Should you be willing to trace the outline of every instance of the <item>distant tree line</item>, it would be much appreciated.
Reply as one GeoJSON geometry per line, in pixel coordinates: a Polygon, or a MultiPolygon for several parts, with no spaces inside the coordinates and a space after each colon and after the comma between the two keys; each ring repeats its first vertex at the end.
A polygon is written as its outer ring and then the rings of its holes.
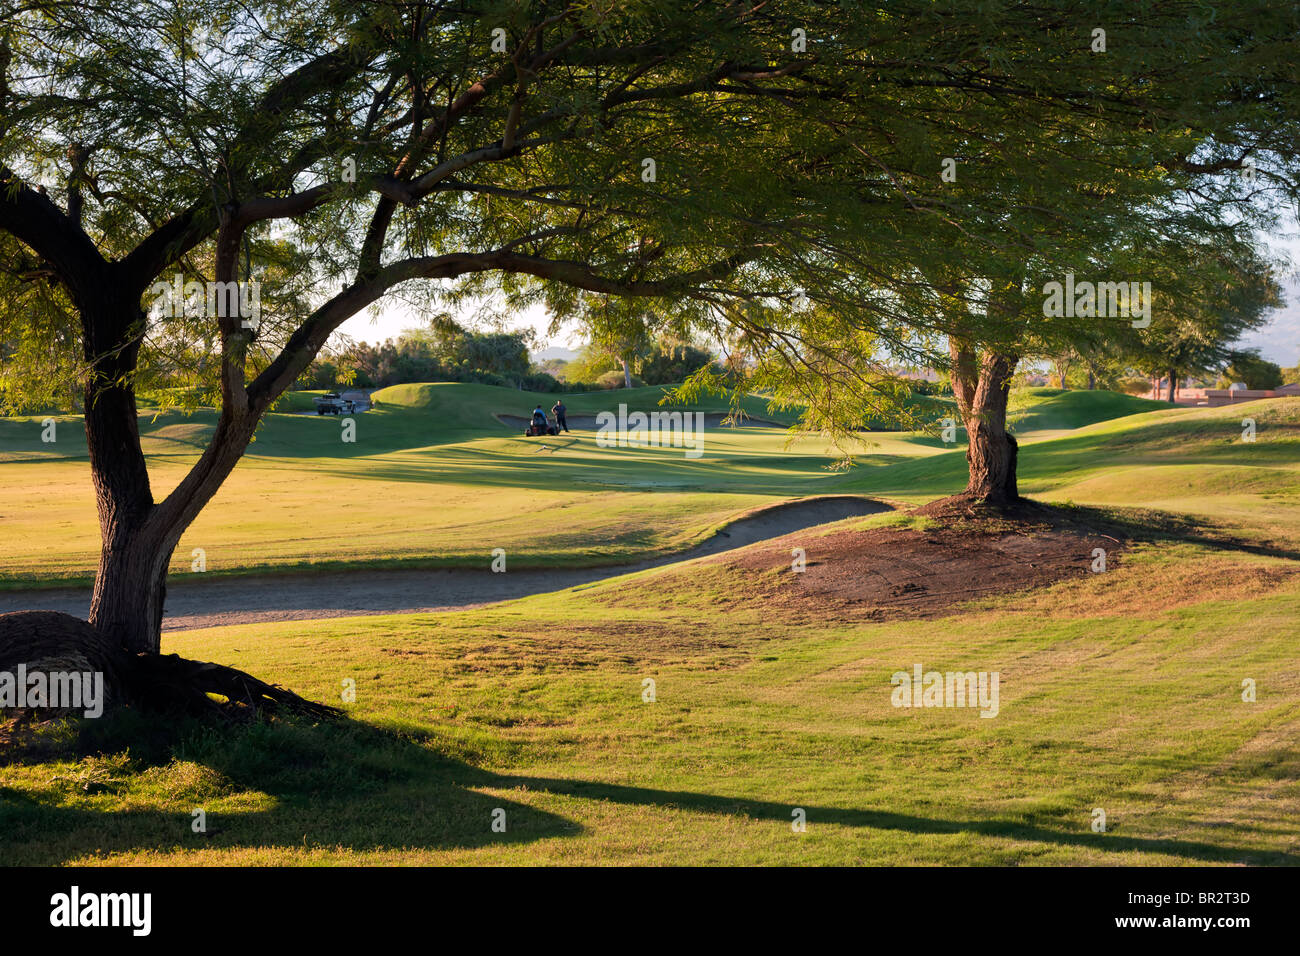
{"type": "Polygon", "coordinates": [[[621,361],[605,350],[588,346],[574,362],[555,359],[539,364],[532,363],[529,353],[536,340],[530,330],[480,332],[465,328],[443,313],[431,320],[427,328],[409,331],[379,344],[356,342],[314,361],[296,383],[296,389],[332,389],[344,385],[360,388],[378,388],[414,382],[469,382],[516,388],[534,392],[576,392],[635,385],[675,384],[714,361],[711,353],[693,345],[677,343],[654,343],[631,361],[631,371],[623,371],[621,361]]]}
{"type": "MultiPolygon", "coordinates": [[[[1131,355],[1111,354],[1098,350],[1086,355],[1070,350],[1044,357],[1051,363],[1047,377],[1051,385],[1064,389],[1106,389],[1134,394],[1151,392],[1153,380],[1163,380],[1167,391],[1171,376],[1179,387],[1203,387],[1226,388],[1235,383],[1243,383],[1251,390],[1273,390],[1284,384],[1300,381],[1300,368],[1285,368],[1261,357],[1258,349],[1233,349],[1221,342],[1198,347],[1200,354],[1182,362],[1173,372],[1160,368],[1161,362],[1144,362],[1131,355]]],[[[1034,374],[1031,368],[1016,377],[1023,383],[1034,374]]]]}
{"type": "Polygon", "coordinates": [[[552,361],[549,365],[555,375],[570,383],[589,382],[600,388],[613,388],[642,385],[664,385],[680,383],[700,369],[716,364],[714,354],[693,344],[667,340],[646,342],[640,349],[611,348],[597,341],[584,347],[573,362],[552,361]]]}
{"type": "Polygon", "coordinates": [[[1292,370],[1283,370],[1281,366],[1262,358],[1257,349],[1234,352],[1216,385],[1221,388],[1226,388],[1235,383],[1243,383],[1251,390],[1272,390],[1296,380],[1293,374],[1289,380],[1284,373],[1292,370]]]}

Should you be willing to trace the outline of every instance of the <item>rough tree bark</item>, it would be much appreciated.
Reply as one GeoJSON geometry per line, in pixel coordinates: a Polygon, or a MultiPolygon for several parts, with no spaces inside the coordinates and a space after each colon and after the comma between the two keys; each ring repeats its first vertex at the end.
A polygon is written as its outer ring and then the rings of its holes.
{"type": "Polygon", "coordinates": [[[149,477],[139,438],[136,403],[132,381],[144,326],[138,290],[127,289],[110,266],[96,294],[77,302],[84,330],[84,352],[90,371],[85,387],[85,417],[87,444],[101,534],[101,548],[91,605],[90,623],[108,639],[134,653],[158,650],[166,569],[170,553],[162,554],[161,539],[150,520],[154,507],[149,477]]]}
{"type": "Polygon", "coordinates": [[[101,549],[88,621],[101,633],[131,653],[157,653],[160,647],[168,565],[181,535],[238,462],[253,429],[224,408],[212,440],[194,468],[164,503],[155,503],[138,431],[136,400],[132,381],[144,323],[139,290],[122,289],[114,276],[97,303],[80,303],[90,373],[85,392],[87,441],[101,533],[101,549]]]}
{"type": "Polygon", "coordinates": [[[981,357],[970,344],[950,336],[949,345],[953,366],[952,384],[958,407],[968,434],[969,480],[962,496],[980,499],[995,507],[1009,507],[1019,502],[1016,474],[1018,447],[1016,440],[1006,429],[1006,419],[1011,379],[1019,357],[995,351],[985,351],[981,357]]]}
{"type": "MultiPolygon", "coordinates": [[[[181,536],[236,466],[274,392],[252,403],[244,383],[246,351],[254,333],[242,327],[241,315],[218,316],[222,339],[222,409],[212,438],[198,462],[165,500],[155,504],[137,425],[137,411],[133,381],[146,320],[141,304],[144,288],[117,264],[106,264],[93,296],[80,296],[76,302],[83,329],[85,355],[91,371],[86,384],[86,432],[101,529],[101,549],[89,619],[96,630],[131,654],[160,652],[168,566],[181,536]]],[[[239,244],[247,222],[236,217],[236,207],[223,209],[217,241],[215,278],[219,282],[234,282],[239,244]]]]}
{"type": "Polygon", "coordinates": [[[1167,399],[1169,403],[1176,404],[1177,389],[1178,383],[1178,377],[1176,372],[1171,369],[1168,373],[1168,395],[1167,399]]]}

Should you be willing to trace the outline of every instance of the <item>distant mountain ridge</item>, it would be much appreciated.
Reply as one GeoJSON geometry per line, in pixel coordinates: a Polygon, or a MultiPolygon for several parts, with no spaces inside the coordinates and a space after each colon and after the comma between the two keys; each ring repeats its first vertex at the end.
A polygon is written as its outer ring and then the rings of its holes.
{"type": "Polygon", "coordinates": [[[560,359],[571,362],[578,358],[579,353],[571,349],[557,346],[552,346],[531,354],[534,362],[542,362],[553,359],[560,359]]]}

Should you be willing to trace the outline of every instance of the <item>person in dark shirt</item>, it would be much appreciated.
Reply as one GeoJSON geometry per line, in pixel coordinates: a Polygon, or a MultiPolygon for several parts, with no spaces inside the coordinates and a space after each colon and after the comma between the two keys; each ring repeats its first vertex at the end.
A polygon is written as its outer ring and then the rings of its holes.
{"type": "Polygon", "coordinates": [[[533,423],[529,430],[529,434],[551,434],[551,423],[546,417],[546,412],[542,410],[542,406],[537,406],[533,411],[533,423]]]}
{"type": "Polygon", "coordinates": [[[561,400],[557,400],[556,404],[552,407],[552,412],[555,416],[558,429],[563,429],[566,433],[569,432],[567,425],[566,415],[567,409],[561,400]]]}

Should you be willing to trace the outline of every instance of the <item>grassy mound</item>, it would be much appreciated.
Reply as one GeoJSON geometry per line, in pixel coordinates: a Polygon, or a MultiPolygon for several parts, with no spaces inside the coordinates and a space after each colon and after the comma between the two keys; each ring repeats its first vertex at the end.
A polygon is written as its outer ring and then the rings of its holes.
{"type": "MultiPolygon", "coordinates": [[[[1185,468],[1196,479],[1183,488],[1200,494],[1245,493],[1293,494],[1300,474],[1300,399],[1273,399],[1220,408],[1168,408],[1101,421],[1061,436],[1024,442],[1019,459],[1019,480],[1022,494],[1059,496],[1086,482],[1100,479],[1108,491],[1081,500],[1147,501],[1164,494],[1171,486],[1160,478],[1163,468],[1185,468]],[[1243,439],[1245,418],[1255,422],[1254,441],[1243,439]]],[[[867,492],[894,493],[909,500],[927,500],[963,486],[966,469],[964,446],[948,453],[906,462],[889,469],[861,471],[859,487],[867,492]]],[[[1060,400],[1049,398],[1038,405],[1038,421],[1060,420],[1050,409],[1060,400]]]]}
{"type": "Polygon", "coordinates": [[[1009,423],[1016,432],[1037,432],[1076,429],[1104,421],[1117,419],[1144,412],[1166,410],[1170,407],[1165,403],[1104,390],[1065,390],[1039,387],[1013,390],[1009,407],[1009,423]]]}

